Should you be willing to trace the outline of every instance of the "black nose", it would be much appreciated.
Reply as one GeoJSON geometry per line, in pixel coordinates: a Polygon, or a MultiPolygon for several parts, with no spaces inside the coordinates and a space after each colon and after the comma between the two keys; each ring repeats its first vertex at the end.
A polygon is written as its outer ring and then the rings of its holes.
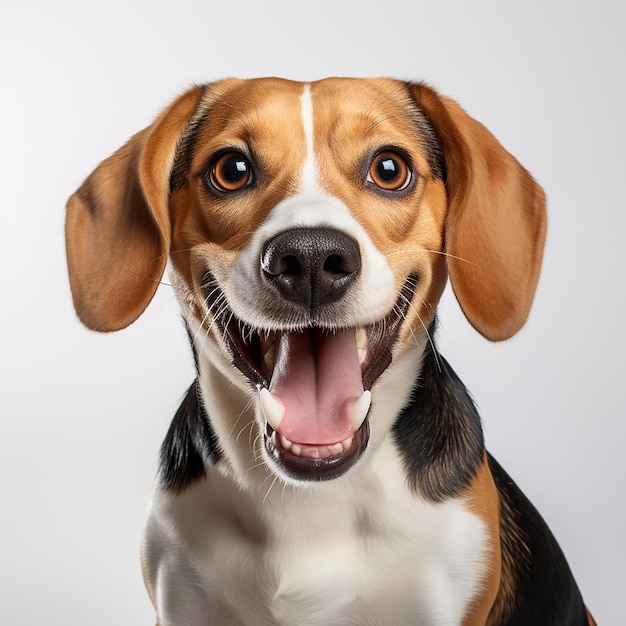
{"type": "Polygon", "coordinates": [[[277,288],[284,298],[298,303],[312,310],[321,305],[335,302],[341,298],[358,275],[361,267],[361,259],[359,247],[356,241],[339,231],[329,228],[297,228],[280,233],[267,242],[261,256],[261,265],[265,278],[277,288]]]}

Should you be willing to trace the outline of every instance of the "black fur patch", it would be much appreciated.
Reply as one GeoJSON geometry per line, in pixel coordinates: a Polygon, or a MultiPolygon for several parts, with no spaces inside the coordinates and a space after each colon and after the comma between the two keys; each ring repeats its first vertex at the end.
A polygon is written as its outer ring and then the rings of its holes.
{"type": "Polygon", "coordinates": [[[445,165],[443,153],[438,137],[427,114],[418,105],[413,94],[413,89],[414,85],[410,83],[406,83],[408,93],[414,105],[413,116],[413,120],[416,126],[424,148],[426,150],[428,162],[433,178],[441,180],[445,180],[445,165]]]}
{"type": "MultiPolygon", "coordinates": [[[[468,391],[449,365],[429,344],[424,355],[422,373],[414,391],[411,402],[401,413],[393,428],[393,435],[404,462],[410,485],[424,497],[433,501],[441,501],[459,495],[475,475],[484,455],[484,439],[479,415],[468,391]]],[[[431,336],[434,329],[434,323],[431,327],[431,336]]]]}
{"type": "Polygon", "coordinates": [[[541,516],[499,464],[489,455],[489,465],[500,496],[501,536],[503,566],[511,572],[514,583],[514,597],[508,599],[508,615],[501,616],[498,626],[588,626],[587,613],[581,596],[568,564],[557,542],[541,516]]]}
{"type": "MultiPolygon", "coordinates": [[[[186,176],[190,169],[195,147],[198,139],[199,132],[203,125],[208,115],[209,111],[208,107],[199,114],[197,110],[191,120],[184,136],[177,147],[173,165],[170,177],[170,193],[183,188],[188,184],[186,176]]],[[[198,102],[199,107],[208,86],[204,85],[201,90],[198,102]]]]}
{"type": "Polygon", "coordinates": [[[205,462],[217,463],[221,455],[215,434],[211,428],[208,417],[199,397],[198,381],[196,380],[189,388],[171,424],[165,439],[161,447],[159,469],[159,483],[164,490],[176,493],[182,492],[193,483],[205,476],[205,462]]]}

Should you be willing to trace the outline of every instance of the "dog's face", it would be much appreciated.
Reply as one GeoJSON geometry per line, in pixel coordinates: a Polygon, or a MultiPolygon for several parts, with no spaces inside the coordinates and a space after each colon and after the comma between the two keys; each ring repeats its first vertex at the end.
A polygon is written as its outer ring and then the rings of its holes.
{"type": "MultiPolygon", "coordinates": [[[[483,127],[467,116],[455,103],[440,98],[429,88],[389,80],[330,79],[307,85],[276,79],[230,80],[189,91],[93,174],[68,203],[68,258],[76,308],[86,324],[99,330],[113,330],[131,323],[149,302],[169,251],[172,279],[192,337],[200,367],[214,368],[237,386],[253,407],[265,462],[283,478],[302,481],[337,478],[355,465],[369,446],[371,403],[376,404],[377,384],[382,374],[408,350],[420,354],[449,270],[457,296],[470,322],[489,339],[507,338],[524,323],[536,285],[545,230],[542,193],[529,176],[483,127]]],[[[232,424],[218,427],[224,449],[234,445],[232,424]]],[[[414,380],[403,381],[408,393],[414,380]]]]}
{"type": "Polygon", "coordinates": [[[370,390],[396,353],[424,334],[445,281],[445,263],[440,253],[447,202],[436,138],[424,116],[409,117],[410,101],[406,90],[396,83],[328,81],[309,87],[279,81],[225,84],[206,95],[204,105],[211,113],[178,158],[190,161],[175,178],[171,199],[173,233],[172,262],[193,335],[220,345],[219,354],[234,362],[252,386],[258,387],[267,460],[285,474],[299,478],[331,478],[347,470],[367,447],[370,390]]]}

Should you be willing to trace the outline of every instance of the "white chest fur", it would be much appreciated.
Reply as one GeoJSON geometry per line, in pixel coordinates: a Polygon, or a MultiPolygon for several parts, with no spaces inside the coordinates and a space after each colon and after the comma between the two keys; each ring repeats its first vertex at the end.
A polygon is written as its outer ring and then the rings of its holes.
{"type": "Polygon", "coordinates": [[[407,491],[394,445],[387,441],[357,475],[309,490],[275,486],[260,500],[241,491],[231,479],[214,473],[179,496],[155,495],[146,532],[147,565],[154,582],[161,626],[204,626],[216,624],[265,625],[447,625],[460,624],[469,603],[478,590],[485,571],[486,532],[483,523],[457,500],[439,504],[429,504],[407,491]]]}

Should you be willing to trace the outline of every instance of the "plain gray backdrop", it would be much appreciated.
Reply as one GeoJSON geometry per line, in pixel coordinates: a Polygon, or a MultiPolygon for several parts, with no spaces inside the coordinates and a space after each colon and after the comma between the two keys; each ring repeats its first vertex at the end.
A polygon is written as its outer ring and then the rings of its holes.
{"type": "Polygon", "coordinates": [[[128,330],[105,336],[82,329],[73,312],[66,273],[63,231],[65,201],[87,174],[190,84],[230,76],[275,75],[308,81],[330,75],[378,76],[425,80],[457,100],[475,117],[484,123],[545,187],[549,201],[549,231],[541,280],[528,325],[508,343],[490,344],[471,329],[448,290],[441,305],[440,347],[472,392],[482,412],[488,446],[544,515],[563,547],[586,600],[602,626],[626,624],[625,459],[624,229],[626,4],[617,0],[504,2],[500,1],[316,1],[301,5],[292,1],[59,1],[34,0],[0,7],[0,254],[2,270],[0,324],[0,624],[11,626],[153,625],[155,617],[142,584],[138,554],[143,518],[157,463],[158,448],[179,401],[193,374],[192,361],[171,289],[164,284],[146,313],[128,330]]]}

